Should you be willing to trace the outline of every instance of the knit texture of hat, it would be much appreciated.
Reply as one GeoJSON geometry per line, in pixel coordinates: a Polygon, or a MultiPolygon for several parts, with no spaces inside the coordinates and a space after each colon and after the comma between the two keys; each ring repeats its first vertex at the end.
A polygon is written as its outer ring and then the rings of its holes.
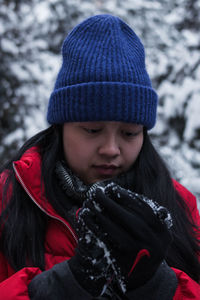
{"type": "Polygon", "coordinates": [[[54,89],[50,97],[47,116],[47,119],[50,124],[56,124],[68,122],[97,121],[118,121],[135,123],[144,125],[147,129],[151,129],[155,124],[156,119],[157,95],[153,88],[145,66],[145,59],[144,48],[140,40],[131,28],[119,18],[111,15],[97,15],[85,20],[74,28],[64,41],[62,49],[63,62],[56,81],[54,89]]]}

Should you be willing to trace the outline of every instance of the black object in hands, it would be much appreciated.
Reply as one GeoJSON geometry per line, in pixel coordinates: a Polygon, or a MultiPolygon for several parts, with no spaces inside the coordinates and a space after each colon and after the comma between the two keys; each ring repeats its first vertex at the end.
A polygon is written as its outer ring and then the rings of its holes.
{"type": "Polygon", "coordinates": [[[102,243],[102,249],[104,253],[104,262],[107,272],[105,279],[110,279],[118,285],[121,291],[125,293],[126,289],[134,289],[142,285],[152,277],[161,263],[165,259],[167,249],[172,240],[170,229],[172,225],[171,217],[167,209],[159,205],[155,202],[141,195],[136,194],[128,190],[126,190],[115,184],[111,183],[104,187],[101,185],[91,192],[79,214],[79,222],[85,232],[87,230],[89,239],[93,236],[98,237],[99,242],[102,243]]]}

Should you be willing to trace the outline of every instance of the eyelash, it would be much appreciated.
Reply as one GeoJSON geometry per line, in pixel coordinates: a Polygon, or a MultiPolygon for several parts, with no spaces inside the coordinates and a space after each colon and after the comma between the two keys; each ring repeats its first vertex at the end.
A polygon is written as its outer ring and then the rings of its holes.
{"type": "Polygon", "coordinates": [[[94,134],[100,132],[101,129],[93,129],[83,128],[86,132],[90,134],[94,134]]]}
{"type": "Polygon", "coordinates": [[[132,137],[137,135],[137,133],[128,132],[124,132],[124,134],[128,137],[132,137]]]}

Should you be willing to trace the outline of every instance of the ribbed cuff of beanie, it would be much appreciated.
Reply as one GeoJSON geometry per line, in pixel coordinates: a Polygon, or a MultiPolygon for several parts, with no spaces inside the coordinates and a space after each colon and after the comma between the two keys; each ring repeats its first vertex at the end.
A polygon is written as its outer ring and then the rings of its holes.
{"type": "Polygon", "coordinates": [[[69,86],[55,90],[51,95],[48,110],[47,119],[50,124],[58,124],[68,122],[95,121],[119,121],[140,124],[144,125],[147,129],[151,129],[155,124],[156,120],[157,98],[156,92],[150,87],[123,82],[91,82],[87,83],[83,83],[69,86]]]}

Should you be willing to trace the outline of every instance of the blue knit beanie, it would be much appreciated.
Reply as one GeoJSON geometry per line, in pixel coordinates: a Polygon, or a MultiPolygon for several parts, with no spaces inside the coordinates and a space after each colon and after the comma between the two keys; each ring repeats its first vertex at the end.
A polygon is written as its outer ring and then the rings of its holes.
{"type": "Polygon", "coordinates": [[[130,27],[120,19],[111,15],[96,15],[85,20],[74,28],[64,41],[62,49],[63,62],[56,81],[54,89],[50,97],[47,116],[47,119],[50,124],[56,124],[68,122],[95,121],[118,121],[135,123],[144,125],[147,129],[151,129],[155,124],[156,119],[157,95],[152,87],[151,82],[145,67],[145,59],[144,48],[140,40],[130,27]]]}

